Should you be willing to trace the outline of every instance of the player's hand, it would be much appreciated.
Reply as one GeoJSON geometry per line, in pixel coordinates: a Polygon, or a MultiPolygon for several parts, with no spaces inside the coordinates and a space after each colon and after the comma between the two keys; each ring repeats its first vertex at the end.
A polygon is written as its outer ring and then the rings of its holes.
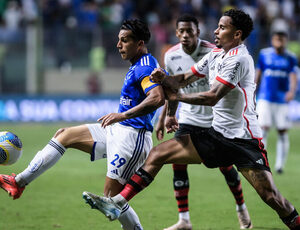
{"type": "Polygon", "coordinates": [[[100,118],[96,121],[101,122],[101,126],[105,128],[107,126],[115,123],[118,122],[126,120],[126,118],[124,114],[122,113],[112,113],[105,115],[100,118]]]}
{"type": "Polygon", "coordinates": [[[289,102],[294,99],[295,95],[295,93],[294,92],[288,91],[285,96],[285,101],[288,102],[289,102]]]}
{"type": "Polygon", "coordinates": [[[164,136],[164,121],[163,119],[159,119],[155,127],[157,141],[158,140],[160,141],[163,140],[164,136]]]}
{"type": "Polygon", "coordinates": [[[177,131],[179,127],[179,125],[177,120],[175,116],[167,116],[165,120],[165,125],[167,133],[171,133],[177,131]]]}
{"type": "Polygon", "coordinates": [[[159,83],[160,85],[166,76],[166,74],[161,68],[157,68],[153,70],[150,76],[150,80],[154,82],[155,83],[159,83]]]}

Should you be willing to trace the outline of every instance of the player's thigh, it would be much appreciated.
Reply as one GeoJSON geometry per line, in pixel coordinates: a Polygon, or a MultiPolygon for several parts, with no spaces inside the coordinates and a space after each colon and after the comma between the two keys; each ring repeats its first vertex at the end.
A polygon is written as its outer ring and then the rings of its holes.
{"type": "Polygon", "coordinates": [[[286,104],[276,104],[275,107],[276,112],[276,116],[274,116],[274,122],[277,129],[278,130],[284,130],[289,129],[289,128],[291,124],[290,119],[288,113],[288,105],[286,104]]]}
{"type": "Polygon", "coordinates": [[[164,142],[158,145],[151,150],[149,155],[145,163],[146,164],[167,164],[171,163],[176,164],[192,164],[201,163],[202,161],[197,151],[194,146],[190,137],[190,135],[184,135],[177,137],[164,142]]]}
{"type": "MultiPolygon", "coordinates": [[[[94,144],[94,140],[89,128],[86,124],[81,125],[69,127],[65,128],[55,136],[58,141],[68,148],[74,148],[90,153],[92,152],[94,144]]],[[[94,125],[98,125],[100,124],[96,124],[94,125]]]]}
{"type": "Polygon", "coordinates": [[[272,125],[272,108],[271,103],[268,102],[264,100],[258,100],[256,108],[256,110],[258,114],[258,121],[260,126],[263,127],[271,127],[272,125]]]}

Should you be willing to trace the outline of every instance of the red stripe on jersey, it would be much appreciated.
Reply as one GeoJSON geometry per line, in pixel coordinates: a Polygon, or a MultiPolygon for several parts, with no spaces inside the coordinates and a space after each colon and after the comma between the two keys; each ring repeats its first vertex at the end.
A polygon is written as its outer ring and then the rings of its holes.
{"type": "Polygon", "coordinates": [[[226,81],[218,76],[217,75],[216,80],[218,80],[220,82],[233,89],[234,88],[236,87],[232,84],[226,81]]]}
{"type": "Polygon", "coordinates": [[[173,46],[169,49],[168,49],[166,53],[167,53],[178,50],[180,47],[180,43],[177,44],[173,46]]]}
{"type": "Polygon", "coordinates": [[[220,48],[214,48],[212,52],[220,52],[224,50],[220,48]]]}
{"type": "Polygon", "coordinates": [[[238,48],[229,52],[229,56],[233,56],[238,54],[238,48]]]}
{"type": "Polygon", "coordinates": [[[213,44],[207,41],[201,41],[201,42],[200,46],[205,47],[211,48],[215,48],[216,46],[213,44]]]}
{"type": "Polygon", "coordinates": [[[191,69],[194,75],[195,75],[200,78],[203,78],[207,75],[201,74],[196,70],[194,66],[192,66],[191,69]]]}
{"type": "Polygon", "coordinates": [[[265,159],[266,165],[267,166],[269,167],[269,163],[266,155],[266,149],[265,151],[264,146],[261,140],[262,140],[262,138],[254,137],[254,136],[250,128],[250,123],[248,119],[246,118],[245,113],[246,110],[248,105],[247,96],[245,89],[243,88],[239,85],[243,92],[245,97],[245,107],[243,112],[243,116],[246,121],[247,125],[247,128],[252,138],[253,139],[257,139],[259,143],[259,147],[261,151],[261,153],[264,159],[265,159]]]}

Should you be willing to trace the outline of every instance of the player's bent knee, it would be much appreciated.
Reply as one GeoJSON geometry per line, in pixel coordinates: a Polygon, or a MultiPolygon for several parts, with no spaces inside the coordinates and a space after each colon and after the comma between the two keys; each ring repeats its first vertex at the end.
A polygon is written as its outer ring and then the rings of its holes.
{"type": "Polygon", "coordinates": [[[146,164],[153,164],[151,165],[159,164],[163,163],[163,158],[164,160],[163,154],[161,152],[158,147],[154,147],[150,152],[148,157],[146,161],[146,164]]]}

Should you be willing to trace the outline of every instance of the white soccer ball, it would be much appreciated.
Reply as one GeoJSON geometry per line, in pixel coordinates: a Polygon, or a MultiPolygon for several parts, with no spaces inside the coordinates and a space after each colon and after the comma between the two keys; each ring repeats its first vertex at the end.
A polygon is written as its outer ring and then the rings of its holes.
{"type": "Polygon", "coordinates": [[[2,132],[0,132],[0,165],[9,165],[13,164],[21,157],[22,153],[22,143],[20,139],[14,134],[10,132],[6,131],[2,132]]]}

